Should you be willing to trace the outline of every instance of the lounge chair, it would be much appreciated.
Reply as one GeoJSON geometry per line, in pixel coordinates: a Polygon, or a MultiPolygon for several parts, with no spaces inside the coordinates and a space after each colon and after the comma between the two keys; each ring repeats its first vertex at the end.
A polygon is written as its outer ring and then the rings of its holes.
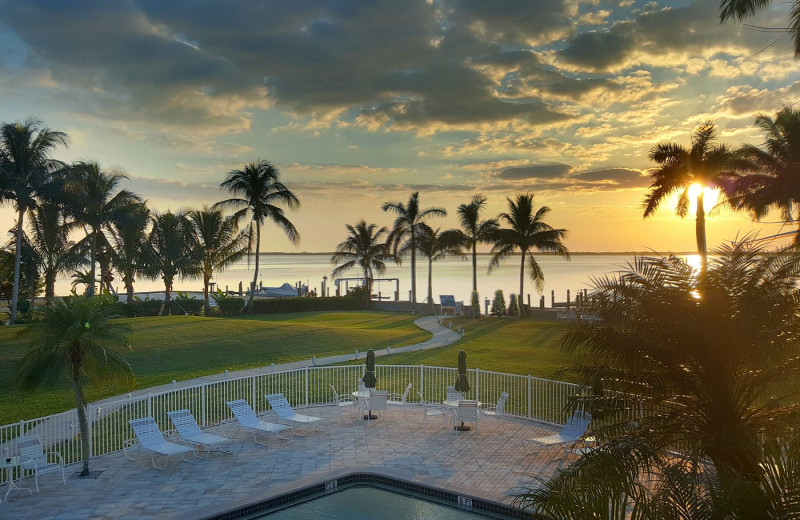
{"type": "Polygon", "coordinates": [[[130,460],[137,460],[140,451],[144,450],[149,452],[152,464],[154,468],[161,470],[165,469],[170,456],[180,454],[183,461],[194,463],[194,460],[190,460],[185,457],[189,453],[194,454],[194,458],[197,458],[197,451],[195,448],[172,442],[167,442],[155,421],[152,417],[142,417],[144,418],[134,419],[128,421],[135,434],[137,440],[139,449],[135,458],[129,457],[128,450],[133,444],[123,445],[125,457],[130,460]],[[164,464],[161,468],[156,464],[155,459],[156,454],[165,456],[164,464]]]}
{"type": "Polygon", "coordinates": [[[507,392],[502,392],[500,397],[498,399],[496,405],[485,405],[481,410],[482,413],[487,416],[497,418],[502,418],[505,414],[505,406],[507,402],[509,395],[507,392]]]}
{"type": "Polygon", "coordinates": [[[427,421],[428,417],[436,416],[437,417],[442,417],[446,424],[449,423],[449,417],[447,411],[440,406],[431,404],[425,401],[422,396],[420,392],[418,391],[419,398],[424,410],[425,415],[424,416],[423,425],[425,425],[427,421]]]}
{"type": "Polygon", "coordinates": [[[209,451],[214,448],[221,452],[228,453],[233,453],[222,448],[222,444],[233,442],[234,439],[222,436],[206,433],[201,430],[191,412],[187,409],[172,411],[167,414],[174,425],[181,439],[193,445],[197,448],[204,448],[209,451]]]}
{"type": "Polygon", "coordinates": [[[337,408],[340,420],[342,412],[346,409],[350,409],[358,411],[359,407],[357,402],[353,400],[352,396],[340,396],[333,385],[330,385],[331,390],[333,391],[334,399],[334,403],[337,408]]]}
{"type": "Polygon", "coordinates": [[[568,444],[567,449],[571,449],[571,446],[583,438],[591,422],[591,414],[576,410],[572,415],[562,429],[558,434],[530,439],[523,439],[523,448],[530,453],[534,453],[544,448],[550,457],[551,455],[551,449],[563,447],[568,444]]]}
{"type": "Polygon", "coordinates": [[[413,384],[409,382],[405,390],[402,394],[394,393],[390,393],[387,401],[389,405],[401,406],[405,405],[409,394],[413,384]]]}
{"type": "Polygon", "coordinates": [[[225,402],[233,414],[240,428],[246,429],[252,433],[255,443],[267,446],[267,442],[258,442],[257,434],[262,434],[271,433],[280,438],[279,432],[288,428],[288,426],[264,421],[260,420],[247,402],[248,401],[242,399],[233,401],[225,402]]]}
{"type": "Polygon", "coordinates": [[[384,417],[387,409],[388,401],[388,392],[384,391],[372,390],[370,393],[370,397],[366,399],[364,407],[367,411],[367,420],[371,420],[371,412],[380,411],[384,413],[384,417]]]}
{"type": "Polygon", "coordinates": [[[296,430],[299,425],[310,426],[318,431],[322,431],[315,426],[324,420],[319,417],[297,414],[291,406],[285,396],[281,393],[274,394],[269,394],[265,396],[269,403],[272,409],[280,419],[289,422],[295,435],[303,435],[296,430]]]}
{"type": "MultiPolygon", "coordinates": [[[[57,471],[61,472],[63,482],[66,486],[64,470],[64,464],[62,456],[57,452],[53,451],[46,453],[44,452],[39,437],[26,437],[16,440],[20,458],[20,467],[25,470],[29,470],[34,472],[35,486],[36,492],[39,493],[38,479],[38,475],[57,471]]],[[[9,483],[9,490],[12,488],[9,483]]],[[[9,494],[6,493],[6,500],[9,494]]]]}

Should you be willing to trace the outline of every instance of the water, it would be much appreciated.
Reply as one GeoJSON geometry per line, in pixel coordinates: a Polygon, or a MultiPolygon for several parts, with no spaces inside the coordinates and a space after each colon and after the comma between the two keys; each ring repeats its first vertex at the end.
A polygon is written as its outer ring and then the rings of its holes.
{"type": "Polygon", "coordinates": [[[422,520],[479,519],[493,518],[480,514],[456,509],[449,506],[369,486],[357,486],[259,517],[264,519],[279,520],[365,520],[391,518],[393,520],[422,520]]]}
{"type": "MultiPolygon", "coordinates": [[[[554,255],[535,255],[545,277],[544,291],[546,306],[550,307],[551,291],[555,291],[556,301],[565,301],[567,289],[574,300],[576,291],[591,288],[591,277],[598,277],[624,269],[633,259],[633,255],[582,254],[572,256],[569,261],[554,255]]],[[[335,295],[336,288],[331,279],[331,272],[335,266],[330,265],[330,254],[261,254],[259,280],[264,286],[275,287],[287,282],[293,285],[300,281],[320,293],[323,277],[327,276],[330,295],[335,295]]],[[[433,300],[438,303],[440,294],[450,294],[469,305],[472,285],[471,259],[448,258],[433,263],[433,300]]],[[[508,257],[500,267],[487,274],[487,269],[491,255],[478,254],[478,290],[481,301],[493,298],[495,290],[502,289],[506,296],[519,290],[520,256],[508,257]]],[[[216,288],[238,290],[240,281],[246,290],[253,278],[254,267],[252,258],[249,263],[245,260],[215,275],[216,288]]],[[[402,265],[388,265],[386,272],[375,277],[399,279],[399,300],[410,300],[410,260],[405,260],[402,265]]],[[[427,296],[428,271],[426,259],[417,259],[417,302],[423,302],[427,296]]],[[[202,279],[190,280],[175,280],[174,291],[202,291],[202,279]]],[[[141,279],[134,284],[135,291],[164,291],[163,282],[141,279]]],[[[392,280],[375,283],[374,292],[393,297],[396,285],[392,280]]],[[[538,305],[539,296],[529,279],[526,268],[524,294],[530,295],[532,305],[538,305]]],[[[69,294],[70,280],[65,278],[57,281],[56,294],[69,294]]],[[[119,277],[112,283],[118,291],[125,292],[119,277]]],[[[353,270],[343,276],[358,278],[363,274],[359,271],[353,270]]],[[[358,282],[349,282],[351,287],[358,282]]],[[[344,292],[344,281],[341,286],[344,292]]]]}

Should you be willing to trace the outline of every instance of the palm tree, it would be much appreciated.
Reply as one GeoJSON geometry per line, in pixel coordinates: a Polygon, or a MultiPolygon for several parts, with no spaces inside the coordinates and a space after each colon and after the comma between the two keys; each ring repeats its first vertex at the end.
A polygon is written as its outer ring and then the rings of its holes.
{"type": "Polygon", "coordinates": [[[444,217],[448,214],[444,208],[436,207],[421,209],[419,205],[419,192],[417,191],[410,196],[407,205],[400,202],[388,202],[383,204],[382,209],[397,215],[387,241],[391,245],[394,256],[399,258],[398,252],[401,248],[404,253],[410,253],[411,259],[411,302],[416,304],[416,254],[418,250],[417,242],[421,229],[425,224],[425,220],[431,217],[444,217]]]}
{"type": "Polygon", "coordinates": [[[480,214],[486,203],[486,199],[483,195],[475,194],[469,203],[460,204],[457,211],[459,221],[462,245],[471,250],[472,262],[472,279],[473,285],[472,290],[477,292],[477,243],[490,243],[492,234],[496,231],[498,224],[496,219],[492,219],[480,220],[480,214]]]}
{"type": "Polygon", "coordinates": [[[16,319],[19,293],[20,271],[20,257],[24,227],[24,216],[27,210],[35,208],[39,199],[46,193],[53,179],[53,173],[63,164],[50,158],[50,154],[58,145],[67,145],[67,134],[44,127],[42,122],[34,118],[29,118],[23,122],[5,123],[0,126],[0,202],[7,200],[12,201],[17,211],[17,228],[10,323],[14,323],[16,319]]]}
{"type": "Polygon", "coordinates": [[[160,275],[165,287],[164,302],[164,314],[169,313],[172,288],[174,280],[177,276],[186,277],[193,277],[199,274],[199,258],[196,251],[191,250],[191,241],[192,224],[184,213],[174,213],[169,212],[158,214],[153,214],[151,218],[151,229],[148,239],[150,247],[148,272],[152,278],[160,275]]]}
{"type": "Polygon", "coordinates": [[[102,235],[104,231],[109,231],[114,220],[124,213],[135,211],[144,202],[138,195],[123,189],[116,191],[119,184],[128,177],[118,172],[104,172],[96,162],[77,162],[69,170],[65,186],[65,196],[67,200],[67,208],[74,220],[73,227],[88,226],[87,237],[89,251],[90,295],[95,294],[95,270],[98,259],[98,248],[105,245],[106,237],[102,235]]]}
{"type": "MultiPolygon", "coordinates": [[[[684,260],[674,257],[638,258],[626,273],[595,281],[602,322],[576,321],[565,337],[562,348],[576,359],[570,371],[592,391],[579,393],[574,404],[603,418],[592,432],[600,441],[599,447],[560,477],[570,479],[577,501],[595,498],[606,503],[624,493],[635,502],[644,498],[640,477],[686,478],[679,473],[700,468],[715,472],[716,483],[702,483],[740,494],[748,489],[765,494],[777,463],[768,448],[772,442],[794,444],[792,457],[798,458],[796,427],[800,389],[800,347],[795,339],[800,333],[800,317],[796,312],[800,291],[800,251],[794,248],[768,252],[746,240],[718,248],[706,271],[696,273],[684,260]],[[678,467],[666,467],[670,460],[678,467]]],[[[735,509],[704,518],[720,518],[756,503],[762,507],[762,515],[748,516],[733,514],[729,518],[791,518],[765,515],[763,502],[749,500],[727,506],[735,509]]],[[[782,489],[793,494],[795,507],[800,492],[797,477],[782,489]]],[[[682,516],[654,516],[642,518],[677,518],[682,516]]],[[[690,495],[700,488],[688,486],[690,495]]]]}
{"type": "Polygon", "coordinates": [[[54,382],[67,375],[73,385],[81,438],[83,465],[81,476],[89,475],[89,462],[91,438],[86,410],[86,399],[85,390],[88,378],[99,381],[122,381],[132,383],[133,374],[129,365],[113,348],[118,347],[129,347],[125,335],[130,329],[118,320],[112,320],[112,301],[105,297],[93,298],[75,295],[57,301],[51,306],[44,307],[40,319],[34,324],[26,327],[21,334],[31,338],[31,348],[20,362],[18,369],[18,384],[24,388],[35,388],[45,383],[54,382]]]}
{"type": "MultiPolygon", "coordinates": [[[[765,216],[770,209],[779,209],[784,222],[800,221],[800,209],[796,209],[800,203],[800,111],[785,106],[774,118],[760,113],[756,118],[755,123],[765,134],[765,150],[747,143],[736,151],[744,160],[739,167],[748,173],[737,180],[734,193],[729,196],[730,202],[733,207],[750,211],[755,219],[759,220],[765,216]]],[[[800,229],[794,237],[795,246],[800,244],[800,229]]]]}
{"type": "MultiPolygon", "coordinates": [[[[522,299],[524,292],[524,279],[526,263],[529,259],[529,277],[534,283],[537,291],[542,292],[544,285],[544,275],[531,250],[555,253],[569,260],[569,251],[561,241],[566,237],[567,229],[554,229],[542,220],[552,211],[546,205],[534,211],[533,200],[534,194],[519,194],[514,201],[507,197],[509,211],[500,214],[497,220],[509,226],[497,228],[493,235],[492,257],[489,265],[489,272],[498,267],[503,259],[519,251],[521,256],[519,291],[518,300],[522,299]]],[[[521,313],[526,313],[525,306],[520,303],[521,313]]]]}
{"type": "Polygon", "coordinates": [[[456,256],[464,256],[461,250],[462,240],[461,233],[457,230],[450,230],[442,232],[439,227],[435,230],[427,226],[420,227],[421,231],[418,240],[418,246],[419,250],[428,260],[428,285],[427,298],[429,303],[433,306],[432,281],[432,276],[433,262],[447,257],[456,256]]]}
{"type": "Polygon", "coordinates": [[[346,225],[348,236],[344,241],[337,245],[336,251],[331,257],[331,264],[340,264],[332,272],[332,277],[337,278],[343,273],[357,266],[363,270],[366,288],[366,306],[368,307],[371,296],[374,277],[374,272],[383,273],[386,268],[385,261],[394,259],[386,243],[382,241],[382,237],[388,233],[386,227],[378,227],[374,224],[368,224],[362,219],[354,226],[346,225]]]}
{"type": "Polygon", "coordinates": [[[57,277],[61,274],[77,268],[85,263],[85,258],[74,250],[74,242],[69,239],[69,230],[64,220],[64,213],[59,205],[51,202],[47,202],[40,205],[30,212],[30,232],[31,244],[39,263],[39,269],[44,278],[45,292],[45,298],[48,305],[52,305],[55,294],[54,288],[57,277]]]}
{"type": "Polygon", "coordinates": [[[190,211],[188,217],[192,227],[190,235],[190,247],[194,252],[193,256],[201,262],[204,286],[204,308],[207,315],[209,308],[209,284],[215,269],[219,271],[223,270],[244,257],[248,250],[248,241],[245,233],[239,233],[237,219],[233,216],[225,217],[220,210],[215,210],[205,207],[201,210],[190,211]]]}
{"type": "MultiPolygon", "coordinates": [[[[679,144],[672,142],[658,144],[651,149],[648,157],[661,166],[652,174],[653,182],[643,204],[644,210],[644,218],[651,216],[666,197],[675,193],[680,193],[675,213],[684,219],[689,209],[689,190],[692,185],[697,185],[701,188],[712,187],[724,187],[733,176],[734,155],[728,145],[712,145],[717,136],[717,128],[713,122],[707,121],[696,128],[691,137],[692,147],[688,150],[679,144]]],[[[701,270],[705,270],[707,263],[707,253],[703,189],[699,189],[696,198],[696,237],[698,252],[701,259],[701,270]]]]}
{"type": "Polygon", "coordinates": [[[111,224],[109,232],[109,251],[114,266],[120,275],[127,294],[126,304],[133,303],[134,284],[138,275],[147,275],[149,245],[147,241],[147,228],[151,221],[149,210],[144,203],[133,206],[130,210],[115,216],[111,224]]]}
{"type": "Polygon", "coordinates": [[[255,269],[247,309],[251,310],[259,273],[259,261],[261,238],[261,228],[265,220],[270,220],[281,228],[293,244],[299,243],[300,235],[290,220],[285,216],[284,211],[279,205],[284,204],[291,209],[299,208],[301,201],[279,179],[279,171],[268,161],[262,160],[257,162],[246,164],[243,169],[230,171],[219,187],[239,196],[215,203],[211,208],[229,208],[235,211],[234,216],[238,223],[249,216],[251,223],[249,235],[250,245],[255,239],[255,269]]]}
{"type": "MultiPolygon", "coordinates": [[[[771,4],[771,0],[720,0],[720,19],[722,23],[732,19],[740,22],[757,14],[757,13],[771,4]]],[[[797,0],[793,0],[790,15],[790,22],[787,27],[770,28],[766,28],[787,34],[791,34],[794,42],[794,49],[795,59],[800,59],[800,2],[797,0]]]]}

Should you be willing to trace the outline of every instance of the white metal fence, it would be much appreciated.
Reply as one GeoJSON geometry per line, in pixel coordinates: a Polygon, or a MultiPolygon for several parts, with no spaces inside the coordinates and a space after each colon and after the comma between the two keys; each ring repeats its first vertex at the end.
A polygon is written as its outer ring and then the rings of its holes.
{"type": "MultiPolygon", "coordinates": [[[[332,386],[342,395],[356,391],[358,380],[364,375],[365,365],[309,367],[199,384],[145,395],[123,398],[113,402],[89,404],[87,412],[90,422],[91,458],[122,450],[124,442],[134,437],[127,420],[152,415],[163,431],[173,428],[166,412],[186,408],[192,412],[201,427],[215,426],[233,417],[224,402],[237,399],[246,399],[257,413],[270,410],[264,395],[281,391],[296,408],[333,404],[332,386]]],[[[470,387],[469,397],[487,403],[494,403],[503,391],[510,394],[505,409],[509,415],[558,424],[566,422],[568,400],[578,392],[578,385],[525,376],[472,369],[467,371],[470,387]]],[[[76,410],[0,427],[0,447],[6,456],[13,456],[15,449],[14,438],[25,436],[39,436],[44,447],[61,452],[66,465],[82,461],[79,427],[76,410]]],[[[409,382],[413,385],[408,401],[414,403],[419,402],[418,391],[427,402],[444,400],[446,386],[454,384],[457,374],[456,368],[400,365],[376,365],[377,387],[391,392],[402,393],[409,382]]],[[[6,479],[0,474],[0,483],[6,479]]]]}

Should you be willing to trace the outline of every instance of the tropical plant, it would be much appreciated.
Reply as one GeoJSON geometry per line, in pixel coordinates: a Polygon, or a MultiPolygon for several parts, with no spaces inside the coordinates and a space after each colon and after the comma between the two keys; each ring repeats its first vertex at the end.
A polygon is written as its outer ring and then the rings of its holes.
{"type": "Polygon", "coordinates": [[[199,258],[190,246],[191,223],[183,212],[173,213],[168,211],[164,213],[156,213],[151,216],[151,228],[148,240],[150,246],[148,275],[153,278],[160,276],[165,286],[164,300],[164,312],[169,313],[172,288],[175,277],[191,278],[201,274],[198,267],[199,258]]]}
{"type": "Polygon", "coordinates": [[[532,250],[555,253],[569,260],[569,253],[562,241],[566,236],[568,230],[553,228],[543,220],[551,211],[549,207],[544,206],[534,211],[533,200],[535,195],[529,193],[517,195],[515,200],[507,198],[509,211],[500,214],[497,219],[508,226],[499,228],[493,233],[492,257],[489,266],[489,272],[500,265],[501,261],[519,251],[521,257],[519,291],[520,297],[524,292],[524,279],[526,264],[528,262],[529,276],[534,283],[537,291],[542,292],[544,285],[544,273],[533,255],[532,250]]]}
{"type": "Polygon", "coordinates": [[[473,318],[479,318],[481,314],[480,311],[480,301],[478,291],[474,290],[471,293],[471,314],[473,318]]]}
{"type": "Polygon", "coordinates": [[[51,202],[47,202],[38,206],[30,212],[30,224],[29,224],[31,244],[34,253],[33,257],[37,261],[39,270],[44,279],[45,293],[45,298],[48,305],[52,304],[55,294],[55,283],[58,276],[85,264],[85,258],[74,250],[74,242],[69,239],[69,228],[65,225],[63,211],[59,205],[51,202]]]}
{"type": "Polygon", "coordinates": [[[503,317],[506,313],[506,306],[504,294],[502,290],[498,289],[495,293],[494,297],[492,301],[491,314],[494,316],[503,317]]]}
{"type": "Polygon", "coordinates": [[[0,202],[9,201],[14,205],[17,212],[17,227],[10,322],[15,323],[17,314],[17,304],[19,296],[22,237],[24,233],[24,217],[27,210],[35,208],[39,200],[44,196],[52,193],[52,186],[55,172],[63,166],[61,162],[51,159],[50,155],[58,145],[67,145],[67,137],[65,133],[44,127],[42,122],[34,118],[29,118],[23,122],[3,123],[0,127],[0,202]]]}
{"type": "Polygon", "coordinates": [[[519,305],[517,296],[512,292],[509,296],[509,301],[508,312],[510,316],[519,316],[519,310],[521,306],[519,305]]]}
{"type": "Polygon", "coordinates": [[[219,187],[239,196],[215,203],[211,208],[229,208],[235,211],[234,216],[238,223],[249,217],[251,224],[249,234],[250,251],[255,240],[255,270],[246,309],[251,310],[259,273],[261,234],[261,227],[267,219],[282,229],[292,244],[299,244],[300,236],[296,228],[286,216],[280,205],[285,205],[292,210],[300,207],[300,201],[279,179],[279,171],[268,161],[262,161],[246,164],[243,169],[230,171],[219,187]]]}
{"type": "Polygon", "coordinates": [[[126,291],[126,304],[131,305],[134,300],[134,285],[137,276],[147,276],[150,248],[147,241],[148,235],[147,229],[151,221],[149,209],[143,204],[131,206],[129,211],[122,212],[113,218],[108,235],[108,251],[112,260],[112,264],[120,275],[126,291]]]}
{"type": "Polygon", "coordinates": [[[43,308],[35,324],[28,325],[21,333],[31,340],[29,352],[22,359],[18,368],[18,384],[24,388],[35,388],[46,383],[51,383],[66,375],[73,385],[81,439],[81,449],[83,460],[82,475],[88,475],[91,438],[86,410],[86,401],[85,389],[88,381],[122,381],[132,385],[133,375],[130,366],[113,348],[128,347],[126,336],[129,328],[118,320],[112,320],[112,301],[106,297],[91,298],[72,294],[43,308]]]}
{"type": "Polygon", "coordinates": [[[486,203],[486,199],[483,195],[475,194],[469,203],[459,204],[457,211],[458,218],[461,229],[456,231],[460,234],[462,246],[467,248],[471,251],[472,263],[472,290],[477,292],[477,243],[490,243],[493,235],[498,227],[498,223],[496,219],[492,219],[480,220],[480,214],[486,203]]]}
{"type": "MultiPolygon", "coordinates": [[[[756,15],[757,13],[771,4],[771,0],[720,0],[720,19],[722,23],[732,19],[740,22],[756,15]]],[[[788,27],[758,28],[762,30],[773,30],[779,33],[791,34],[794,44],[794,51],[795,59],[800,58],[800,1],[794,0],[791,2],[790,19],[788,27]]]]}
{"type": "Polygon", "coordinates": [[[91,270],[74,270],[71,276],[72,281],[71,284],[72,291],[77,291],[77,287],[80,285],[84,286],[83,293],[81,294],[87,294],[94,281],[96,281],[92,276],[91,270]]]}
{"type": "Polygon", "coordinates": [[[661,203],[672,194],[679,193],[676,209],[676,214],[682,218],[687,216],[689,209],[689,194],[693,185],[697,185],[696,204],[696,239],[698,251],[701,261],[701,270],[705,270],[707,263],[707,252],[705,223],[704,188],[708,187],[712,188],[725,187],[734,176],[733,171],[736,166],[735,156],[729,146],[712,144],[718,134],[717,128],[713,122],[707,120],[695,129],[691,136],[691,148],[687,149],[678,143],[663,142],[656,145],[649,151],[649,159],[661,165],[652,174],[653,181],[643,203],[645,218],[652,216],[661,203]]]}
{"type": "Polygon", "coordinates": [[[346,224],[348,235],[344,241],[337,245],[336,251],[331,257],[330,262],[335,265],[340,264],[332,272],[332,278],[338,278],[344,273],[358,266],[363,270],[366,289],[365,293],[366,305],[368,309],[374,278],[374,273],[383,273],[386,269],[386,262],[394,259],[382,237],[388,233],[386,227],[378,227],[374,224],[368,224],[362,219],[353,226],[346,224]]]}
{"type": "Polygon", "coordinates": [[[193,250],[193,255],[200,263],[199,267],[203,277],[204,291],[204,313],[209,315],[209,286],[215,270],[222,271],[241,259],[247,254],[248,248],[247,234],[239,232],[236,216],[223,216],[221,210],[204,207],[202,210],[189,211],[188,218],[191,224],[190,243],[189,247],[193,250]]]}
{"type": "Polygon", "coordinates": [[[458,256],[465,257],[461,250],[461,236],[457,230],[453,230],[441,231],[439,227],[435,230],[427,226],[420,226],[420,231],[418,239],[418,250],[428,261],[428,270],[427,301],[433,306],[432,272],[433,266],[433,262],[449,257],[458,256]]]}
{"type": "Polygon", "coordinates": [[[239,314],[242,310],[245,303],[243,298],[230,296],[222,291],[221,289],[217,289],[217,292],[211,295],[220,311],[223,316],[234,316],[239,314]]]}
{"type": "MultiPolygon", "coordinates": [[[[106,246],[107,240],[104,231],[110,231],[114,220],[120,218],[122,214],[139,211],[143,201],[139,196],[127,190],[117,189],[119,184],[128,177],[116,171],[103,171],[96,162],[76,162],[68,169],[64,190],[67,210],[73,219],[72,228],[88,226],[87,236],[82,242],[87,243],[89,254],[90,285],[88,292],[91,296],[95,293],[96,265],[98,261],[98,248],[106,246]]],[[[106,280],[104,271],[101,277],[101,284],[106,280]]]]}
{"type": "Polygon", "coordinates": [[[422,229],[427,226],[424,221],[432,217],[443,217],[447,215],[445,208],[435,207],[421,209],[419,205],[419,191],[412,193],[406,205],[399,201],[383,203],[382,210],[397,215],[387,241],[390,246],[395,257],[399,259],[404,254],[410,254],[411,262],[411,302],[416,304],[416,254],[418,250],[418,242],[422,229]]]}

